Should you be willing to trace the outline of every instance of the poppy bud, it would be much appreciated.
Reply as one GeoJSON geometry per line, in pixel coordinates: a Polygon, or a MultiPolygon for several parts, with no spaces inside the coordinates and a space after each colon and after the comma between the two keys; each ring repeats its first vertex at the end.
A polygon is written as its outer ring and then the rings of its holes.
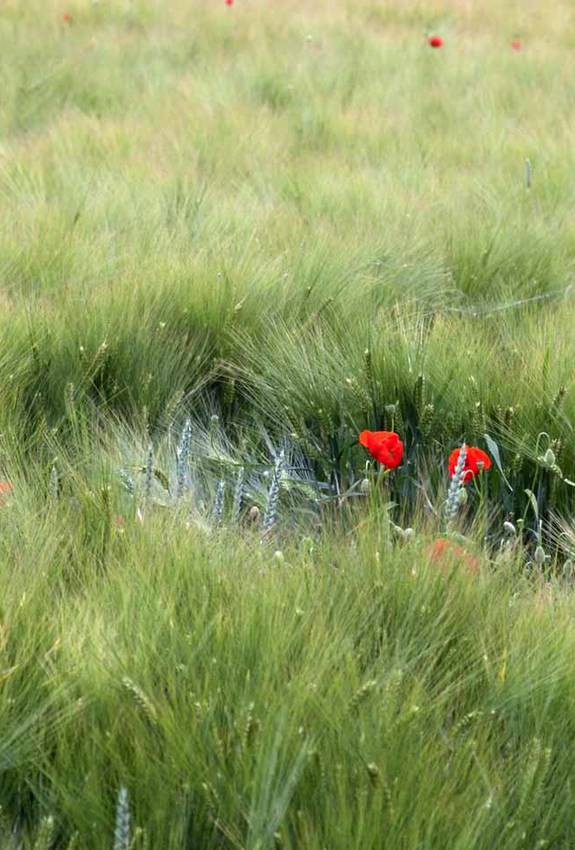
{"type": "Polygon", "coordinates": [[[380,772],[378,767],[375,763],[371,763],[367,765],[367,771],[370,783],[375,787],[378,785],[380,777],[380,772]]]}
{"type": "Polygon", "coordinates": [[[534,556],[534,560],[538,567],[542,567],[545,562],[546,558],[545,552],[542,546],[538,545],[535,550],[534,556]]]}
{"type": "Polygon", "coordinates": [[[503,524],[504,531],[508,534],[516,537],[517,531],[515,527],[511,522],[507,521],[506,520],[503,524]]]}
{"type": "Polygon", "coordinates": [[[360,487],[360,491],[363,495],[367,495],[369,493],[370,487],[370,483],[369,479],[365,478],[361,481],[360,487]]]}
{"type": "Polygon", "coordinates": [[[433,48],[441,48],[444,42],[441,36],[433,35],[428,37],[428,44],[433,48]]]}

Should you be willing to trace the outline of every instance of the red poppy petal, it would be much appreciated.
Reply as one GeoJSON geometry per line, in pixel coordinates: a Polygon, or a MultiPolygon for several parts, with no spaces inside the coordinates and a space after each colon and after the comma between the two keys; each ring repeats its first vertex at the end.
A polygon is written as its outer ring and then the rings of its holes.
{"type": "Polygon", "coordinates": [[[365,430],[360,433],[359,438],[359,443],[363,446],[367,448],[369,447],[370,439],[372,432],[367,430],[365,430]]]}

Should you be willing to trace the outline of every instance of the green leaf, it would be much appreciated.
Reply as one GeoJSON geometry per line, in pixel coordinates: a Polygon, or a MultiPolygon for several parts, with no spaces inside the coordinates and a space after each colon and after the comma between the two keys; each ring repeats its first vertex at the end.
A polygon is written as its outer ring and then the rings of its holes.
{"type": "Polygon", "coordinates": [[[513,492],[513,488],[506,477],[503,470],[498,446],[494,439],[486,433],[483,435],[488,448],[495,461],[496,464],[505,483],[511,492],[513,492]]]}

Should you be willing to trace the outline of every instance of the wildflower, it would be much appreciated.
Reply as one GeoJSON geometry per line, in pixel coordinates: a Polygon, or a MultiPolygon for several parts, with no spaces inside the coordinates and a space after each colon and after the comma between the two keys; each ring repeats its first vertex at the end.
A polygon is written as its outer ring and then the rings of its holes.
{"type": "Polygon", "coordinates": [[[6,498],[11,494],[13,490],[13,486],[11,482],[5,481],[0,481],[0,508],[5,506],[6,502],[6,498]]]}
{"type": "Polygon", "coordinates": [[[404,446],[397,433],[384,431],[375,431],[363,430],[359,436],[359,441],[361,445],[365,447],[374,459],[380,464],[390,470],[399,466],[403,458],[404,446]]]}
{"type": "Polygon", "coordinates": [[[225,3],[226,5],[231,7],[233,5],[234,1],[235,0],[225,0],[225,3]]]}
{"type": "Polygon", "coordinates": [[[71,24],[72,22],[72,16],[69,12],[65,12],[62,17],[63,22],[67,24],[71,24]]]}
{"type": "Polygon", "coordinates": [[[428,37],[428,44],[433,48],[441,48],[444,43],[442,36],[432,35],[428,37]]]}
{"type": "Polygon", "coordinates": [[[469,573],[476,574],[480,572],[480,562],[477,557],[447,538],[438,538],[427,548],[426,553],[429,561],[441,567],[443,571],[447,570],[450,564],[457,564],[464,565],[466,569],[469,573]]]}
{"type": "MultiPolygon", "coordinates": [[[[471,480],[483,470],[488,470],[492,464],[490,457],[483,451],[476,447],[467,446],[466,449],[466,456],[464,468],[463,484],[471,480]]],[[[458,459],[461,450],[457,447],[451,454],[448,461],[449,476],[453,477],[455,473],[458,459]]]]}
{"type": "Polygon", "coordinates": [[[522,48],[522,43],[521,39],[517,38],[516,38],[512,40],[511,45],[512,49],[516,51],[520,51],[522,48]]]}

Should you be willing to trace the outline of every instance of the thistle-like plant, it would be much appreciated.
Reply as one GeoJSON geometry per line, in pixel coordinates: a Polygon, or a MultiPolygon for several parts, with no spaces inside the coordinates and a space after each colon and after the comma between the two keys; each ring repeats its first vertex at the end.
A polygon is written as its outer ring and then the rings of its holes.
{"type": "Polygon", "coordinates": [[[130,496],[134,496],[135,488],[134,481],[133,479],[126,470],[122,469],[119,474],[120,474],[120,478],[126,490],[130,496]]]}
{"type": "Polygon", "coordinates": [[[145,469],[144,495],[144,499],[147,504],[151,496],[154,464],[154,455],[153,446],[150,444],[148,451],[145,469]]]}
{"type": "Polygon", "coordinates": [[[49,488],[50,492],[50,496],[53,501],[57,501],[59,494],[59,478],[57,469],[54,464],[51,469],[50,476],[49,488]]]}
{"type": "Polygon", "coordinates": [[[184,426],[179,444],[176,451],[176,500],[182,497],[185,487],[190,455],[192,433],[191,420],[187,419],[184,426]]]}
{"type": "Polygon", "coordinates": [[[233,498],[232,516],[232,520],[235,524],[239,522],[244,497],[245,483],[245,472],[244,467],[240,467],[237,475],[233,498]]]}
{"type": "Polygon", "coordinates": [[[467,454],[467,448],[465,443],[463,443],[460,450],[456,466],[451,480],[445,505],[445,512],[448,522],[452,520],[456,515],[461,505],[461,493],[463,492],[464,478],[464,470],[467,454]]]}
{"type": "Polygon", "coordinates": [[[276,459],[273,473],[265,509],[262,527],[264,535],[268,534],[277,521],[279,504],[279,498],[285,463],[285,451],[281,450],[276,459]]]}
{"type": "Polygon", "coordinates": [[[119,791],[116,808],[116,818],[113,850],[129,850],[130,846],[130,813],[128,795],[127,789],[122,785],[119,791]]]}
{"type": "Polygon", "coordinates": [[[215,526],[218,527],[222,526],[225,493],[225,482],[222,478],[218,483],[213,505],[213,521],[215,526]]]}

